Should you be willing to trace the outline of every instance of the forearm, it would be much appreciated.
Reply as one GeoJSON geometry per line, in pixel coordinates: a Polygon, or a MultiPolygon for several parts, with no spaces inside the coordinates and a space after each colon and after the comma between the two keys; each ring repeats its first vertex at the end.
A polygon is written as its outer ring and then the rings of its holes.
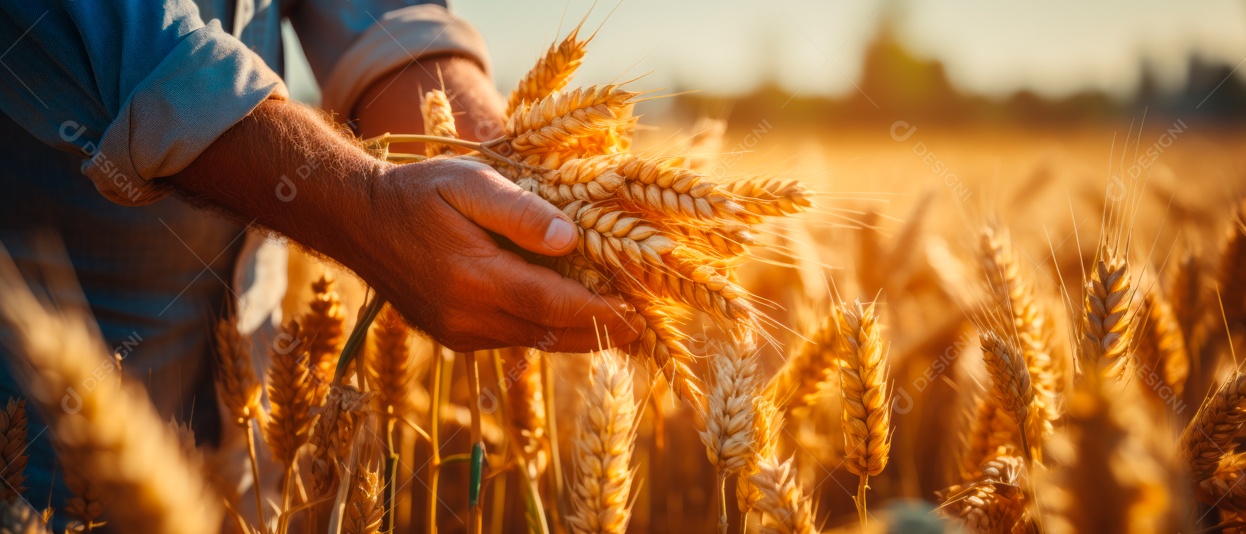
{"type": "Polygon", "coordinates": [[[360,219],[349,215],[366,209],[372,179],[388,165],[369,156],[349,137],[326,121],[318,112],[290,101],[272,99],[265,102],[220,137],[190,165],[176,175],[166,178],[183,196],[193,201],[214,206],[247,221],[253,221],[334,258],[353,258],[352,240],[340,238],[356,232],[352,225],[360,219]]]}
{"type": "MultiPolygon", "coordinates": [[[[489,78],[477,64],[467,59],[453,56],[443,56],[420,60],[377,81],[363,95],[355,106],[353,116],[356,129],[362,137],[366,138],[386,133],[424,133],[420,104],[424,94],[433,89],[444,88],[451,101],[458,133],[461,138],[478,141],[493,139],[501,134],[502,101],[489,78]]],[[[395,144],[392,148],[395,152],[422,153],[422,146],[414,144],[395,144]]]]}

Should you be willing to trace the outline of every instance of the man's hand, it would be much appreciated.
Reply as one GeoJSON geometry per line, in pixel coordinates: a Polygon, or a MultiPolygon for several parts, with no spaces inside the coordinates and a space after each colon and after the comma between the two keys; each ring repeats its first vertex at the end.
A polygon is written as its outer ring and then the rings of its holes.
{"type": "Polygon", "coordinates": [[[219,138],[183,172],[166,179],[190,199],[218,206],[246,221],[252,219],[344,264],[370,283],[416,326],[451,348],[462,351],[514,345],[535,346],[548,351],[584,352],[598,349],[593,318],[615,344],[635,340],[623,302],[603,298],[545,268],[528,264],[513,252],[503,250],[485,230],[499,234],[530,251],[547,255],[562,255],[575,248],[575,236],[561,212],[548,203],[518,188],[485,166],[454,160],[439,160],[396,166],[376,161],[326,123],[317,113],[290,101],[268,100],[219,138]]]}
{"type": "Polygon", "coordinates": [[[546,256],[561,256],[575,249],[577,238],[575,228],[561,211],[540,198],[516,186],[485,165],[452,159],[438,159],[419,164],[390,167],[374,181],[369,211],[380,219],[359,228],[363,233],[352,238],[365,246],[364,256],[351,264],[365,279],[376,280],[382,294],[404,297],[395,303],[403,314],[453,350],[466,350],[517,345],[532,346],[551,351],[595,349],[599,337],[593,326],[606,327],[615,341],[629,341],[636,336],[622,319],[630,312],[621,301],[596,297],[583,287],[545,268],[530,264],[515,253],[501,248],[485,230],[501,235],[526,250],[546,256]]]}

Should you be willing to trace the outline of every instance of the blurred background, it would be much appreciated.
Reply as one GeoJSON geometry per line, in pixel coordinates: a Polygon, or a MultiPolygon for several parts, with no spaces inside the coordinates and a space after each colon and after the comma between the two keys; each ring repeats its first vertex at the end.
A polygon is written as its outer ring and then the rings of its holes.
{"type": "MultiPolygon", "coordinates": [[[[770,227],[760,257],[741,271],[741,284],[768,303],[776,344],[764,348],[763,375],[770,376],[794,347],[808,318],[824,315],[831,283],[844,299],[880,297],[894,380],[909,409],[896,411],[892,463],[871,485],[880,502],[935,501],[934,492],[959,481],[955,472],[962,405],[984,381],[975,339],[962,309],[978,276],[975,252],[983,223],[997,219],[1011,230],[1025,274],[1068,330],[1063,298],[1079,294],[1083,264],[1094,255],[1106,199],[1130,202],[1131,261],[1139,278],[1152,285],[1188,253],[1211,271],[1246,181],[1246,0],[1189,2],[1148,0],[1005,2],[974,0],[830,2],[817,0],[719,1],[624,0],[620,3],[556,0],[513,2],[457,0],[450,7],[479,27],[489,44],[499,90],[506,94],[546,48],[587,16],[588,34],[601,26],[571,87],[637,78],[627,87],[672,96],[643,102],[635,149],[649,154],[709,157],[708,173],[721,180],[760,175],[800,178],[817,192],[815,212],[770,227]],[[696,155],[694,137],[718,128],[714,143],[696,155]]],[[[714,531],[713,477],[691,425],[689,412],[655,394],[638,442],[639,475],[648,491],[640,491],[632,522],[635,532],[714,531]]],[[[852,524],[855,477],[843,471],[837,396],[825,394],[818,404],[788,418],[782,454],[795,454],[802,482],[816,497],[819,520],[829,527],[852,524]]],[[[558,399],[576,398],[589,364],[581,356],[561,355],[554,361],[558,399]]],[[[287,74],[295,97],[314,103],[318,96],[305,63],[293,56],[287,74]]],[[[1197,406],[1208,383],[1186,388],[1185,405],[1197,406]]],[[[576,402],[559,402],[557,420],[575,421],[576,402]]],[[[713,330],[703,318],[681,326],[688,333],[713,330]]],[[[310,275],[292,276],[291,287],[305,287],[310,275]]]]}

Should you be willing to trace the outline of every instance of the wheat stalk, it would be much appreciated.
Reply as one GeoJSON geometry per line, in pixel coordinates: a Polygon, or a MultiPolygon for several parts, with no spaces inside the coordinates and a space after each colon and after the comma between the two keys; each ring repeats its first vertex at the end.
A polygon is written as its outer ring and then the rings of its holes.
{"type": "Polygon", "coordinates": [[[24,485],[26,478],[24,471],[28,460],[26,453],[28,433],[25,400],[9,398],[0,414],[0,472],[0,480],[4,484],[0,489],[0,501],[6,501],[15,498],[26,490],[24,485]]]}
{"type": "Polygon", "coordinates": [[[577,430],[573,450],[574,475],[571,486],[572,514],[566,519],[571,531],[577,533],[621,533],[626,531],[630,516],[630,493],[633,480],[630,464],[635,440],[637,405],[633,396],[631,371],[610,352],[594,355],[588,393],[584,396],[586,405],[577,430]]]}

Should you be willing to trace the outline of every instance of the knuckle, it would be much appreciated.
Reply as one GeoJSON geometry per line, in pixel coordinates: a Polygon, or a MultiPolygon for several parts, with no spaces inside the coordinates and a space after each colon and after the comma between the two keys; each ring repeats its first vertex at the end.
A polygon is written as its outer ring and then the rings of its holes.
{"type": "Polygon", "coordinates": [[[510,220],[518,225],[518,229],[536,233],[535,237],[543,237],[544,225],[548,214],[543,205],[544,201],[530,192],[524,190],[511,206],[510,220]]]}

